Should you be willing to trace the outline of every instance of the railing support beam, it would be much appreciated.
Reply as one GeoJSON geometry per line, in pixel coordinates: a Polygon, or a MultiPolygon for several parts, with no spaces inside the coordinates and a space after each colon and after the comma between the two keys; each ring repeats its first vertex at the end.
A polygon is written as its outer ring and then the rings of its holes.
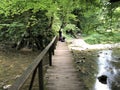
{"type": "Polygon", "coordinates": [[[43,65],[42,64],[43,60],[42,60],[39,65],[38,68],[38,72],[39,84],[39,90],[44,90],[44,83],[43,76],[44,78],[43,73],[43,65]]]}
{"type": "Polygon", "coordinates": [[[36,68],[33,73],[32,78],[30,83],[29,90],[32,90],[33,85],[36,74],[37,70],[37,68],[36,68]]]}
{"type": "Polygon", "coordinates": [[[54,54],[55,44],[56,46],[57,40],[57,36],[55,36],[52,40],[46,47],[38,56],[28,67],[23,73],[21,76],[21,77],[18,78],[15,82],[8,90],[20,90],[23,86],[27,80],[30,76],[32,73],[32,78],[30,84],[31,85],[27,88],[30,90],[32,90],[33,85],[35,80],[36,73],[38,72],[39,80],[38,78],[39,82],[39,90],[44,90],[44,84],[43,77],[44,79],[43,74],[43,68],[42,64],[43,60],[41,59],[43,59],[45,55],[49,53],[49,65],[52,66],[52,54],[54,54]]]}
{"type": "Polygon", "coordinates": [[[50,48],[49,51],[49,65],[52,66],[52,48],[50,48]]]}

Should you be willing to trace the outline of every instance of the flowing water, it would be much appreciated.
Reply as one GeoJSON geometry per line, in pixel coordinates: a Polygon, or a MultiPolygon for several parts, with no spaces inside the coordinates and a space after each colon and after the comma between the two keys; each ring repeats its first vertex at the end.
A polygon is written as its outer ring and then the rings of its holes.
{"type": "Polygon", "coordinates": [[[106,76],[106,79],[103,79],[103,81],[106,80],[106,83],[102,83],[98,78],[96,78],[96,81],[94,85],[94,90],[120,90],[120,55],[119,57],[120,53],[120,52],[118,50],[101,50],[103,51],[99,51],[98,54],[99,55],[97,65],[98,63],[98,72],[97,77],[99,77],[103,76],[102,75],[106,76]],[[116,53],[117,51],[119,52],[117,53],[116,53]]]}
{"type": "Polygon", "coordinates": [[[83,50],[77,51],[73,51],[74,56],[77,69],[78,69],[80,78],[81,78],[81,82],[83,82],[85,87],[85,89],[83,90],[120,90],[120,48],[116,48],[118,49],[113,49],[97,50],[89,50],[81,51],[83,50]]]}
{"type": "Polygon", "coordinates": [[[91,45],[87,44],[81,37],[81,39],[77,39],[73,40],[71,44],[69,46],[73,51],[74,58],[76,67],[79,72],[79,75],[81,79],[81,82],[84,84],[85,88],[84,90],[120,90],[120,43],[112,44],[101,44],[91,45]]]}

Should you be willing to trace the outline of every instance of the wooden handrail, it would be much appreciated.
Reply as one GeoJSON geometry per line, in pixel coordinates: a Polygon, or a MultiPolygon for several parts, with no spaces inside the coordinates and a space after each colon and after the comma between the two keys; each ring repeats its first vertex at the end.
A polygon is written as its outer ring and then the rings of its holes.
{"type": "MultiPolygon", "coordinates": [[[[42,61],[44,60],[42,60],[45,55],[49,52],[49,56],[50,58],[49,59],[51,60],[52,56],[51,55],[53,54],[51,54],[53,50],[50,50],[55,48],[54,44],[55,45],[57,41],[57,36],[55,36],[45,49],[41,52],[31,65],[30,64],[26,70],[25,70],[21,76],[21,77],[18,78],[15,82],[8,90],[20,90],[20,89],[24,84],[31,74],[33,74],[31,73],[35,74],[36,73],[35,71],[37,71],[36,69],[38,68],[38,72],[39,70],[40,72],[39,71],[39,75],[43,75],[40,73],[42,71],[40,71],[40,66],[42,68],[41,64],[42,66],[42,61]],[[33,72],[35,72],[35,73],[34,73],[33,72]]],[[[51,61],[50,61],[50,65],[52,65],[51,62],[51,61]]],[[[42,89],[39,90],[43,90],[43,86],[42,89]]],[[[31,89],[32,87],[30,85],[31,89]]],[[[31,90],[30,88],[28,89],[31,90]]]]}

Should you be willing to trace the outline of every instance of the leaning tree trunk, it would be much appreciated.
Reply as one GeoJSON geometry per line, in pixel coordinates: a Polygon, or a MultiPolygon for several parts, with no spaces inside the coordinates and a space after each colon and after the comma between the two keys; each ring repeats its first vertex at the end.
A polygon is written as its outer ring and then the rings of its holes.
{"type": "Polygon", "coordinates": [[[35,36],[34,37],[31,31],[31,27],[30,27],[28,28],[27,28],[26,32],[23,36],[20,41],[18,41],[16,49],[19,50],[23,48],[35,49],[33,48],[35,48],[39,50],[43,50],[44,46],[43,43],[43,39],[41,35],[35,36]]]}

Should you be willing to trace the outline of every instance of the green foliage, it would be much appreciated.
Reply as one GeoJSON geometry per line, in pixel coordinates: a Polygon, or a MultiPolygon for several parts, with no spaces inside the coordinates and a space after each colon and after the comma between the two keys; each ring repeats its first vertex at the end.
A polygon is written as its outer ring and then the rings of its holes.
{"type": "Polygon", "coordinates": [[[6,42],[6,40],[9,41],[9,40],[12,41],[16,41],[20,39],[22,34],[24,33],[25,28],[24,24],[18,22],[14,22],[10,24],[0,24],[1,28],[0,33],[1,31],[0,38],[1,41],[5,40],[6,42]]]}
{"type": "MultiPolygon", "coordinates": [[[[52,8],[50,12],[50,10],[49,6],[51,7],[53,6],[49,3],[52,3],[51,0],[48,0],[47,3],[47,4],[43,2],[46,0],[42,0],[41,2],[38,0],[37,1],[33,0],[29,0],[29,2],[26,0],[25,1],[13,0],[7,2],[6,0],[2,0],[0,4],[0,8],[2,8],[0,12],[1,13],[1,17],[2,21],[0,22],[1,24],[1,28],[0,33],[1,31],[0,38],[1,36],[1,41],[11,41],[16,43],[20,41],[21,41],[21,39],[25,37],[34,38],[44,39],[44,42],[38,42],[41,43],[44,45],[46,45],[50,40],[53,36],[55,32],[53,30],[52,32],[52,27],[50,27],[51,21],[50,17],[51,19],[52,14],[55,9],[52,8]]],[[[34,43],[34,40],[33,41],[34,43]]]]}
{"type": "Polygon", "coordinates": [[[96,33],[90,35],[86,37],[84,37],[85,41],[90,44],[101,44],[99,43],[103,44],[112,43],[116,43],[120,41],[120,33],[116,32],[114,32],[114,34],[113,32],[111,36],[111,33],[106,33],[102,34],[96,33]]]}
{"type": "MultiPolygon", "coordinates": [[[[30,36],[38,37],[39,36],[46,38],[45,42],[46,41],[53,37],[58,30],[63,28],[63,30],[73,30],[73,34],[78,34],[75,32],[82,32],[82,33],[87,35],[96,32],[100,34],[104,34],[105,33],[109,30],[112,36],[114,37],[116,35],[112,34],[116,31],[119,32],[120,24],[119,22],[120,18],[120,10],[119,3],[110,4],[107,0],[99,1],[101,0],[70,0],[22,0],[1,0],[0,3],[0,20],[1,18],[0,25],[0,33],[1,40],[12,40],[13,42],[20,41],[20,39],[25,35],[26,37],[29,31],[30,36]]],[[[93,36],[95,37],[99,37],[99,35],[97,36],[93,36]]],[[[118,41],[118,40],[119,39],[115,40],[118,41]]],[[[96,43],[98,43],[97,40],[96,43]]]]}
{"type": "Polygon", "coordinates": [[[67,24],[65,28],[63,29],[68,30],[72,30],[70,29],[75,30],[76,30],[76,26],[73,24],[67,24]]]}

